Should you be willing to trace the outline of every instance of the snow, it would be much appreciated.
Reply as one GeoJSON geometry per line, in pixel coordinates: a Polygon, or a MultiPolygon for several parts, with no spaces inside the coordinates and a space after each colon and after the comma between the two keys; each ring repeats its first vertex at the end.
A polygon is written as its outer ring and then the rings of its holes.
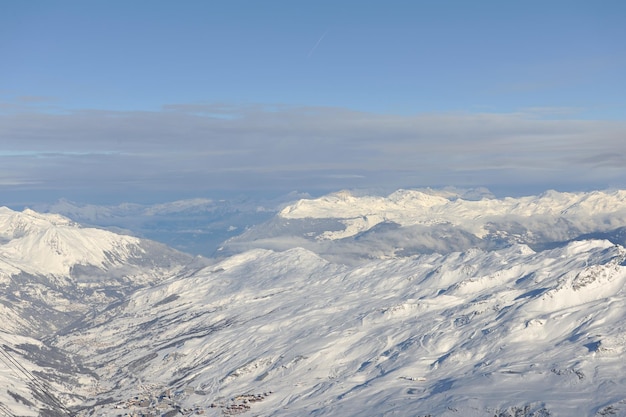
{"type": "MultiPolygon", "coordinates": [[[[173,385],[177,389],[191,387],[204,395],[179,397],[179,403],[187,408],[202,407],[208,415],[220,415],[238,394],[273,393],[251,407],[255,414],[266,415],[466,415],[488,416],[492,410],[549,410],[551,416],[590,415],[604,406],[624,400],[625,384],[623,355],[626,343],[623,333],[626,316],[624,249],[604,241],[588,241],[537,253],[523,246],[489,252],[472,250],[466,253],[436,254],[374,262],[352,267],[333,264],[302,248],[281,252],[257,250],[234,256],[184,279],[178,279],[136,293],[110,322],[57,340],[61,347],[82,352],[95,364],[113,361],[123,368],[133,368],[121,381],[115,368],[99,372],[103,381],[124,386],[128,396],[135,384],[173,385]],[[580,276],[585,285],[575,289],[580,276]]],[[[115,415],[104,407],[97,415],[115,415]]]]}
{"type": "Polygon", "coordinates": [[[15,212],[6,208],[0,208],[0,238],[6,240],[0,246],[0,262],[10,265],[9,271],[19,270],[33,274],[64,276],[69,274],[72,267],[76,265],[90,265],[105,269],[109,265],[126,261],[138,250],[139,239],[133,237],[120,235],[94,228],[82,228],[63,216],[52,214],[40,214],[28,209],[21,212],[15,212]]]}
{"type": "MultiPolygon", "coordinates": [[[[63,381],[73,378],[80,379],[84,384],[93,383],[93,375],[85,375],[73,368],[73,375],[68,375],[67,370],[59,370],[53,371],[31,354],[37,351],[45,351],[46,347],[43,343],[35,339],[0,331],[0,388],[0,414],[10,416],[27,416],[58,415],[51,412],[59,404],[50,404],[56,399],[47,396],[52,392],[58,392],[63,389],[63,381]]],[[[61,398],[69,405],[77,405],[77,398],[70,394],[64,394],[61,398]]]]}
{"type": "Polygon", "coordinates": [[[460,199],[451,199],[414,190],[399,190],[386,197],[378,197],[370,196],[356,197],[345,191],[314,199],[304,199],[284,208],[278,215],[286,219],[325,218],[342,218],[347,229],[336,233],[327,232],[320,235],[321,239],[340,239],[358,234],[384,221],[391,221],[403,226],[440,224],[445,223],[462,227],[481,239],[488,232],[485,228],[488,223],[505,218],[511,220],[521,219],[562,217],[576,223],[584,231],[600,231],[623,226],[626,222],[626,191],[622,190],[602,192],[582,193],[562,193],[550,191],[538,196],[496,199],[487,197],[477,201],[471,201],[460,199]]]}
{"type": "MultiPolygon", "coordinates": [[[[449,224],[428,238],[449,248],[458,227],[477,235],[503,232],[498,226],[514,224],[506,233],[517,233],[517,224],[535,224],[519,233],[538,233],[556,218],[583,234],[626,227],[626,192],[560,193],[552,191],[535,197],[465,200],[453,192],[401,190],[386,197],[358,196],[343,192],[290,205],[281,212],[278,220],[339,219],[345,228],[324,222],[310,240],[329,244],[323,253],[296,246],[280,251],[258,248],[220,259],[156,268],[152,266],[163,254],[139,239],[77,225],[63,216],[0,209],[0,283],[5,290],[0,299],[0,343],[27,370],[45,382],[58,399],[76,408],[78,416],[113,416],[146,413],[194,415],[333,416],[391,415],[406,416],[626,416],[626,248],[604,239],[553,240],[547,249],[521,244],[429,252],[364,259],[357,263],[332,261],[326,254],[336,248],[332,243],[366,233],[382,223],[426,227],[449,224]],[[75,282],[68,278],[82,264],[90,280],[75,282]],[[51,315],[73,318],[65,327],[54,328],[51,315]],[[88,305],[73,293],[91,293],[88,305]],[[130,264],[140,250],[144,264],[130,264]]],[[[44,408],[61,407],[41,399],[29,380],[7,365],[0,375],[0,414],[45,415],[44,408]]],[[[364,251],[377,252],[375,238],[358,242],[364,251]]],[[[173,210],[196,210],[204,201],[188,201],[173,210]]],[[[561,238],[562,231],[556,231],[549,236],[561,238]]]]}

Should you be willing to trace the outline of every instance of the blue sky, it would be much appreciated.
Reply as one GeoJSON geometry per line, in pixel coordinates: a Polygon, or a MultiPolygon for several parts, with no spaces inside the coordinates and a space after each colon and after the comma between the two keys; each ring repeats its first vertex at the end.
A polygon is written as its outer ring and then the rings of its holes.
{"type": "Polygon", "coordinates": [[[312,1],[4,1],[0,22],[0,192],[21,198],[130,199],[152,198],[157,200],[233,192],[329,191],[341,188],[387,188],[455,185],[460,187],[485,186],[510,194],[552,188],[572,190],[626,186],[626,42],[626,4],[620,1],[312,1]]]}

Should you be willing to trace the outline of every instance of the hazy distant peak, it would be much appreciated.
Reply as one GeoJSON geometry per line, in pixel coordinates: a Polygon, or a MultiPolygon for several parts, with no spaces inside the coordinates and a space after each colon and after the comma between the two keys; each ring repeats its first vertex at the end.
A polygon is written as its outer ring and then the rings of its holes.
{"type": "Polygon", "coordinates": [[[352,218],[385,213],[400,220],[419,217],[423,220],[442,218],[455,223],[454,219],[476,219],[486,215],[497,216],[513,215],[527,217],[538,215],[581,214],[595,214],[626,211],[626,191],[596,191],[588,193],[563,193],[555,191],[549,191],[540,195],[515,198],[509,197],[499,199],[489,198],[473,201],[460,198],[452,200],[441,196],[429,194],[416,190],[399,190],[386,197],[370,196],[356,197],[347,192],[335,193],[315,199],[303,199],[285,208],[278,214],[285,218],[352,218]]]}
{"type": "Polygon", "coordinates": [[[305,247],[327,258],[340,262],[349,262],[354,259],[382,259],[408,256],[421,253],[449,253],[475,247],[492,250],[515,244],[526,244],[536,251],[561,245],[573,240],[606,239],[619,244],[626,242],[626,191],[618,190],[569,193],[550,191],[534,196],[496,198],[483,190],[483,198],[476,200],[462,198],[462,191],[410,190],[401,189],[386,196],[360,195],[344,191],[312,199],[302,199],[287,206],[271,221],[251,228],[222,245],[224,254],[252,248],[283,249],[296,245],[305,247]]]}

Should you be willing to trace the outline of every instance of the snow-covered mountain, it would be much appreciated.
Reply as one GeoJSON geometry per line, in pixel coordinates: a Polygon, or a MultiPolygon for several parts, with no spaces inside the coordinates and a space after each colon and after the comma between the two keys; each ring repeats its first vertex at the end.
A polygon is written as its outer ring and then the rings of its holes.
{"type": "Polygon", "coordinates": [[[520,199],[466,199],[452,192],[401,191],[384,198],[336,194],[287,206],[274,220],[238,238],[239,249],[283,241],[286,250],[252,249],[216,260],[193,259],[141,239],[80,226],[60,216],[0,210],[0,269],[2,276],[0,344],[4,370],[0,372],[0,414],[32,416],[206,415],[293,416],[562,416],[626,416],[626,250],[617,240],[626,223],[623,191],[576,194],[549,193],[520,199]],[[429,234],[428,250],[388,250],[398,239],[426,241],[416,230],[429,234]],[[352,236],[352,220],[371,215],[373,220],[352,236]],[[376,246],[386,227],[395,236],[376,246]],[[275,231],[262,242],[261,230],[275,231]],[[46,271],[45,258],[55,267],[46,271]]]}
{"type": "Polygon", "coordinates": [[[607,241],[584,241],[537,253],[522,244],[491,252],[476,250],[444,255],[434,254],[367,263],[354,268],[333,264],[302,248],[279,252],[257,250],[238,255],[182,279],[172,280],[134,294],[128,302],[76,331],[56,338],[53,345],[87,358],[85,364],[99,376],[85,415],[108,416],[117,412],[144,413],[182,409],[187,416],[195,412],[218,416],[248,412],[252,415],[384,415],[487,416],[500,415],[541,416],[601,415],[609,411],[626,416],[626,297],[626,250],[607,241]]]}
{"type": "Polygon", "coordinates": [[[192,262],[193,258],[157,243],[93,228],[85,228],[60,215],[40,214],[28,209],[20,212],[0,207],[0,286],[3,290],[0,309],[0,317],[3,323],[0,329],[28,336],[40,336],[56,330],[81,317],[87,312],[119,300],[137,288],[154,284],[180,270],[192,262]]]}
{"type": "Polygon", "coordinates": [[[272,217],[286,205],[308,195],[296,192],[270,199],[237,198],[219,199],[198,198],[155,204],[124,203],[117,205],[80,204],[66,200],[60,200],[52,204],[40,204],[32,207],[40,212],[60,214],[81,224],[107,228],[111,230],[155,240],[187,253],[211,256],[223,241],[240,233],[250,226],[266,221],[272,217]]]}
{"type": "Polygon", "coordinates": [[[477,247],[487,250],[505,247],[514,243],[523,243],[540,250],[581,238],[604,238],[623,245],[626,241],[626,190],[584,193],[562,193],[550,191],[538,196],[499,199],[487,196],[479,199],[465,199],[463,195],[452,191],[444,192],[436,190],[399,190],[386,197],[372,196],[355,196],[345,190],[316,199],[304,199],[286,207],[274,218],[268,222],[258,225],[226,242],[221,249],[222,254],[232,254],[254,248],[282,250],[295,246],[305,247],[330,259],[340,260],[366,258],[382,258],[432,252],[447,253],[477,247]]]}
{"type": "Polygon", "coordinates": [[[60,215],[38,213],[28,209],[20,212],[0,207],[0,359],[4,365],[0,380],[0,411],[6,415],[69,415],[66,406],[82,402],[84,398],[75,396],[75,388],[94,378],[92,370],[85,368],[70,355],[51,346],[46,340],[56,334],[70,331],[87,317],[98,314],[121,302],[137,289],[151,285],[206,263],[157,243],[93,228],[86,228],[60,215]]]}

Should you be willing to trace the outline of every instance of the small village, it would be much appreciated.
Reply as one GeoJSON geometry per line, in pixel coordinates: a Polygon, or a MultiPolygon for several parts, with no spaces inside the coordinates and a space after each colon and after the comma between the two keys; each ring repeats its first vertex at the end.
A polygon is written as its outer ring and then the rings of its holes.
{"type": "Polygon", "coordinates": [[[147,390],[144,394],[136,395],[129,399],[118,402],[114,408],[120,410],[118,417],[165,417],[202,415],[206,414],[209,410],[216,411],[221,410],[221,414],[225,416],[232,416],[241,414],[251,410],[253,404],[262,401],[269,396],[273,392],[267,392],[260,394],[245,394],[204,405],[196,405],[189,407],[184,407],[181,404],[192,395],[207,395],[202,391],[198,391],[191,387],[187,387],[179,390],[173,390],[169,388],[162,389],[158,395],[154,395],[152,390],[147,390]]]}

